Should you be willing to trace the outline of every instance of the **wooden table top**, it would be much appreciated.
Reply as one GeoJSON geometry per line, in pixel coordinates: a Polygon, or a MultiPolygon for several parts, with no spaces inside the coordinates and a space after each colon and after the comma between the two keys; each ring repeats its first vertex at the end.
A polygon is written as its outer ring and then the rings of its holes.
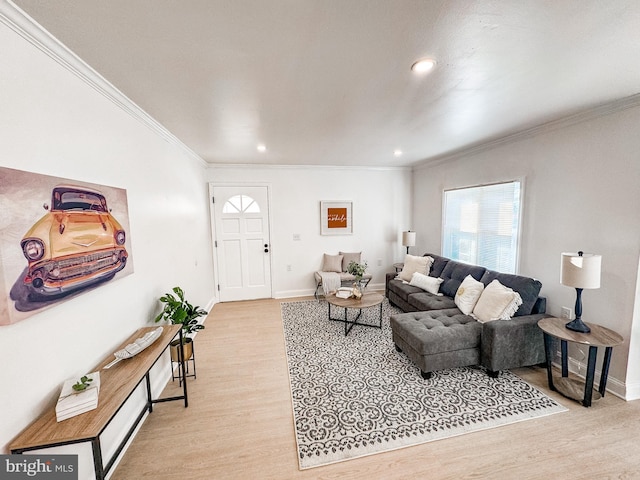
{"type": "MultiPolygon", "coordinates": [[[[98,437],[141,380],[158,359],[170,342],[179,333],[180,325],[164,325],[162,334],[155,342],[134,357],[120,361],[109,369],[102,368],[116,357],[111,355],[86,373],[100,371],[100,388],[97,408],[60,422],[56,420],[55,406],[48,409],[13,440],[8,447],[12,450],[23,450],[45,445],[51,445],[89,440],[98,437]]],[[[114,351],[120,350],[156,327],[140,328],[134,333],[114,351]]]]}
{"type": "Polygon", "coordinates": [[[546,333],[561,340],[592,346],[601,347],[612,347],[621,344],[624,340],[622,336],[612,330],[596,324],[584,322],[591,329],[591,333],[583,333],[574,331],[566,328],[565,325],[569,320],[562,318],[550,317],[542,319],[538,322],[538,326],[546,333]]]}
{"type": "Polygon", "coordinates": [[[333,294],[327,296],[326,298],[327,302],[333,305],[346,308],[358,308],[358,309],[370,307],[381,304],[384,298],[381,294],[374,292],[367,292],[362,295],[361,299],[349,298],[345,299],[337,297],[333,294]]]}

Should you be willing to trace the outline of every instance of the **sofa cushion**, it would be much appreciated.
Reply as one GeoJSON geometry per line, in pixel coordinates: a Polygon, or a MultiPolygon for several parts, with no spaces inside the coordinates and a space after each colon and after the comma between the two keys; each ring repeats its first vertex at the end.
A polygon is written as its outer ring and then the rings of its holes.
{"type": "Polygon", "coordinates": [[[493,280],[484,290],[473,310],[473,316],[482,323],[497,320],[509,320],[514,315],[518,308],[522,303],[522,299],[518,293],[503,285],[497,280],[493,280]]]}
{"type": "Polygon", "coordinates": [[[459,286],[454,298],[455,303],[462,313],[467,315],[472,313],[476,304],[481,296],[485,287],[483,283],[475,279],[471,275],[467,275],[459,286]]]}
{"type": "Polygon", "coordinates": [[[430,293],[434,294],[438,294],[440,286],[440,284],[444,281],[440,278],[436,278],[416,272],[415,272],[412,277],[411,281],[409,283],[410,285],[415,286],[430,293]]]}
{"type": "Polygon", "coordinates": [[[418,272],[425,275],[429,274],[430,268],[434,258],[427,256],[415,256],[407,254],[404,261],[403,269],[398,275],[398,279],[410,282],[412,277],[413,273],[418,272]]]}
{"type": "Polygon", "coordinates": [[[427,292],[421,291],[421,292],[408,295],[407,302],[419,311],[424,311],[448,309],[457,309],[454,301],[451,297],[435,295],[427,292]]]}
{"type": "Polygon", "coordinates": [[[427,254],[424,256],[429,256],[434,259],[429,275],[433,277],[441,277],[442,272],[449,261],[449,259],[435,254],[427,254]]]}
{"type": "Polygon", "coordinates": [[[454,298],[459,286],[467,275],[471,275],[475,280],[480,280],[484,274],[486,270],[484,267],[470,265],[451,260],[446,265],[440,276],[444,281],[439,289],[443,294],[454,298]]]}
{"type": "Polygon", "coordinates": [[[514,316],[530,315],[537,300],[542,285],[540,281],[527,277],[516,275],[503,273],[487,270],[481,278],[482,283],[489,285],[492,281],[496,279],[503,285],[510,288],[519,294],[523,302],[518,309],[514,316]]]}
{"type": "Polygon", "coordinates": [[[327,272],[331,272],[342,273],[342,263],[343,255],[334,255],[324,254],[322,270],[320,271],[327,272]]]}
{"type": "Polygon", "coordinates": [[[349,264],[353,261],[357,263],[361,263],[361,252],[341,252],[340,250],[339,255],[343,255],[342,262],[342,272],[347,272],[349,264]]]}
{"type": "Polygon", "coordinates": [[[388,289],[393,292],[404,300],[408,302],[408,298],[411,294],[424,293],[424,290],[418,287],[409,284],[397,279],[389,280],[388,289]]]}

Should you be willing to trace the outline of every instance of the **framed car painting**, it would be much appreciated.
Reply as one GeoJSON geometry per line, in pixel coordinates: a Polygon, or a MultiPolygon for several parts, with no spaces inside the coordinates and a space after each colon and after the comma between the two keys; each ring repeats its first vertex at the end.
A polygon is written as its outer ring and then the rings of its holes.
{"type": "Polygon", "coordinates": [[[0,325],[14,323],[44,309],[133,272],[129,231],[129,220],[126,190],[122,189],[5,168],[0,168],[0,208],[3,213],[0,228],[0,325]]]}
{"type": "Polygon", "coordinates": [[[321,201],[321,235],[349,235],[353,233],[352,214],[352,201],[321,201]]]}

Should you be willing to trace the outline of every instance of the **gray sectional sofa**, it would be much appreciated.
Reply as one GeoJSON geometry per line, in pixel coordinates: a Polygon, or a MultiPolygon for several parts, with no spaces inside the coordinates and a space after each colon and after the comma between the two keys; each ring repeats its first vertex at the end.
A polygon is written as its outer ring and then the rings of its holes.
{"type": "Polygon", "coordinates": [[[390,302],[406,312],[391,316],[392,335],[397,350],[403,352],[419,367],[424,378],[429,378],[432,371],[479,364],[487,369],[488,374],[495,377],[502,370],[539,364],[545,361],[543,334],[537,325],[538,320],[546,317],[546,299],[539,296],[542,283],[529,277],[500,273],[477,266],[465,264],[434,254],[425,254],[435,259],[427,275],[443,279],[439,291],[441,296],[430,293],[395,278],[397,274],[387,273],[385,293],[390,302]],[[458,288],[468,274],[486,286],[495,279],[520,294],[523,302],[510,320],[495,320],[480,324],[473,316],[464,314],[458,309],[454,300],[458,288]]]}

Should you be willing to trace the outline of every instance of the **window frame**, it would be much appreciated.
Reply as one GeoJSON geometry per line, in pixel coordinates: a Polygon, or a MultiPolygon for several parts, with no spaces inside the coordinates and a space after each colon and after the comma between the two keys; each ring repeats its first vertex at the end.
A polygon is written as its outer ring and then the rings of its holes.
{"type": "MultiPolygon", "coordinates": [[[[488,269],[505,273],[518,274],[520,269],[521,246],[524,212],[525,186],[525,178],[514,178],[507,180],[503,180],[489,183],[475,184],[461,187],[443,188],[442,193],[441,246],[441,255],[456,261],[469,264],[482,266],[488,269]],[[445,253],[445,248],[447,241],[445,236],[447,233],[446,225],[447,215],[447,207],[446,196],[447,192],[476,189],[490,187],[500,185],[513,184],[515,183],[519,184],[519,193],[517,198],[518,204],[518,209],[515,227],[516,227],[515,238],[511,237],[516,250],[514,259],[513,272],[491,266],[483,265],[479,263],[475,263],[458,258],[454,258],[445,253]]],[[[477,259],[477,246],[475,251],[477,259]]]]}

